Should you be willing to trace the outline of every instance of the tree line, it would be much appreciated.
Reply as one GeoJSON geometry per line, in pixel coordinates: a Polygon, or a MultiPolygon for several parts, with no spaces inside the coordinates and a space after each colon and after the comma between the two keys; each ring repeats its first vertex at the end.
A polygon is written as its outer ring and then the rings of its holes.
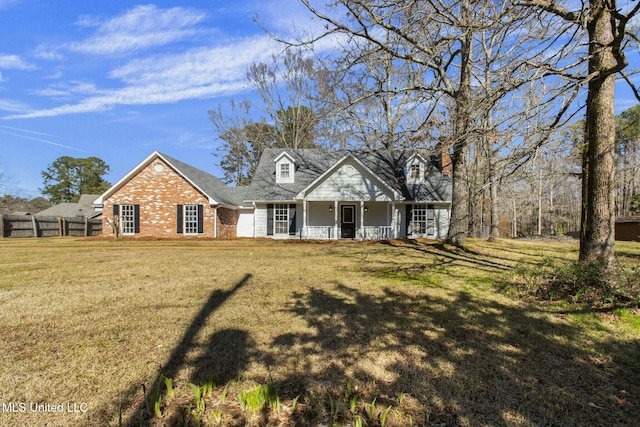
{"type": "MultiPolygon", "coordinates": [[[[320,34],[301,34],[297,39],[280,39],[285,53],[268,64],[253,64],[246,75],[264,103],[265,118],[253,122],[250,115],[235,115],[232,121],[218,109],[209,113],[223,143],[221,154],[226,181],[240,185],[248,183],[259,152],[267,146],[302,147],[314,146],[374,149],[433,148],[439,144],[451,152],[453,171],[453,193],[448,243],[463,247],[466,237],[487,234],[492,240],[502,234],[555,234],[578,228],[581,237],[580,260],[595,260],[612,267],[615,215],[632,214],[637,203],[637,149],[634,111],[616,120],[614,113],[614,93],[616,78],[628,83],[640,99],[629,72],[627,55],[637,50],[639,38],[632,21],[640,8],[640,2],[620,4],[611,0],[592,0],[579,3],[532,0],[497,2],[486,0],[337,0],[327,5],[320,1],[300,0],[322,25],[320,34]],[[316,46],[328,42],[336,48],[323,56],[316,46]],[[619,124],[628,119],[628,127],[619,124]]],[[[233,106],[249,112],[250,103],[243,101],[233,106]]]]}

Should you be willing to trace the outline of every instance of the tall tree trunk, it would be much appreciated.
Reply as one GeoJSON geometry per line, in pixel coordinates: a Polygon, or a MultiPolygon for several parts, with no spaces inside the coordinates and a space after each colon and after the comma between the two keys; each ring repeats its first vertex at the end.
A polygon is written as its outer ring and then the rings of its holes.
{"type": "Polygon", "coordinates": [[[470,0],[463,0],[461,10],[461,19],[467,26],[462,40],[460,69],[460,83],[455,98],[456,107],[452,161],[453,178],[452,199],[450,223],[446,242],[459,247],[464,246],[469,226],[468,190],[466,161],[468,149],[469,129],[471,110],[470,106],[471,94],[471,58],[472,40],[470,0]]]}
{"type": "Polygon", "coordinates": [[[488,241],[492,242],[496,240],[500,236],[499,225],[498,196],[498,186],[496,180],[496,176],[495,167],[493,164],[493,159],[489,159],[489,165],[490,204],[490,232],[489,236],[488,241]]]}
{"type": "Polygon", "coordinates": [[[588,82],[588,93],[585,123],[586,127],[585,132],[586,149],[583,159],[583,212],[581,228],[580,261],[599,260],[608,267],[613,267],[614,259],[615,197],[614,191],[615,177],[614,152],[615,142],[614,89],[616,77],[610,71],[616,63],[611,46],[614,38],[611,13],[608,9],[608,0],[591,0],[592,16],[587,26],[589,37],[589,74],[595,76],[588,82]]]}

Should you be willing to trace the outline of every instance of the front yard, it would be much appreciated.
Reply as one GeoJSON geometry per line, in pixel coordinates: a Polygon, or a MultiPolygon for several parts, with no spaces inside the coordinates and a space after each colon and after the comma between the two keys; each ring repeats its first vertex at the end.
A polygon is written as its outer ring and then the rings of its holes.
{"type": "MultiPolygon", "coordinates": [[[[579,306],[521,300],[503,286],[517,266],[533,266],[543,258],[575,259],[578,244],[508,241],[491,244],[473,239],[465,252],[426,242],[312,243],[247,240],[211,241],[116,241],[44,239],[0,239],[0,341],[3,347],[0,368],[0,426],[168,425],[243,425],[534,426],[541,425],[596,426],[634,425],[640,417],[640,317],[637,307],[605,307],[594,313],[579,306]]],[[[640,261],[640,243],[625,243],[617,246],[622,262],[630,264],[640,261]]]]}

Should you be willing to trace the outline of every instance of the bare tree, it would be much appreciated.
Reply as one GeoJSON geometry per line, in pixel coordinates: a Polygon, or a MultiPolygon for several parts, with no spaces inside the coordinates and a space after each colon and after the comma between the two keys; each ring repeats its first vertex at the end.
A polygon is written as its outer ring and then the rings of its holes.
{"type": "Polygon", "coordinates": [[[255,89],[262,99],[264,108],[275,128],[278,141],[277,145],[282,147],[299,148],[311,148],[316,147],[316,141],[315,128],[322,115],[320,104],[314,102],[317,91],[318,72],[313,61],[310,57],[305,57],[301,51],[296,49],[286,49],[281,55],[272,57],[271,63],[255,63],[249,66],[247,73],[247,79],[255,89]]]}
{"type": "Polygon", "coordinates": [[[564,22],[565,34],[558,34],[558,61],[554,63],[546,62],[537,65],[550,76],[561,76],[569,80],[575,87],[587,87],[585,123],[585,146],[582,164],[582,214],[580,240],[580,261],[596,260],[611,269],[614,262],[615,198],[615,165],[614,161],[615,141],[614,94],[616,75],[620,74],[630,82],[624,71],[627,66],[626,51],[631,40],[639,41],[637,35],[627,31],[627,25],[640,9],[640,1],[623,12],[615,0],[590,0],[577,10],[570,10],[551,0],[528,0],[518,4],[539,10],[542,18],[564,22]],[[563,48],[587,44],[587,51],[577,57],[570,57],[563,54],[563,48]],[[562,36],[572,35],[564,44],[562,36]]]}

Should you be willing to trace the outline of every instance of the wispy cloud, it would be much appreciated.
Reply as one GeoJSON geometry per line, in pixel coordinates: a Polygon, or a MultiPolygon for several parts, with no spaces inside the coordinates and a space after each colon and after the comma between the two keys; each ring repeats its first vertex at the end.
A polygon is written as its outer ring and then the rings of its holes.
{"type": "Polygon", "coordinates": [[[84,153],[88,153],[87,151],[74,147],[68,145],[62,144],[32,135],[47,136],[53,136],[48,134],[30,130],[12,127],[8,126],[0,125],[0,132],[5,134],[15,136],[20,138],[32,140],[45,143],[46,144],[63,148],[84,153]]]}
{"type": "Polygon", "coordinates": [[[19,101],[4,99],[0,99],[0,111],[5,111],[13,113],[26,113],[32,111],[32,107],[27,104],[23,102],[19,101]]]}
{"type": "Polygon", "coordinates": [[[160,9],[153,5],[138,6],[122,15],[100,24],[96,18],[85,16],[78,21],[78,25],[98,27],[95,35],[81,42],[71,44],[67,47],[76,52],[95,54],[107,54],[137,50],[164,45],[168,43],[185,39],[194,35],[197,30],[192,27],[205,19],[206,14],[200,11],[178,7],[167,9],[160,9]]]}
{"type": "Polygon", "coordinates": [[[5,69],[28,70],[33,70],[37,68],[36,66],[27,62],[18,56],[14,55],[0,54],[0,69],[5,69]]]}
{"type": "Polygon", "coordinates": [[[125,65],[112,71],[108,77],[122,81],[124,86],[117,89],[99,89],[88,83],[69,85],[58,84],[45,90],[38,91],[39,95],[54,97],[59,99],[64,96],[80,98],[77,102],[46,109],[15,114],[3,117],[3,119],[19,119],[57,116],[67,114],[104,111],[118,105],[141,105],[173,103],[190,99],[201,99],[234,94],[243,91],[246,85],[245,76],[247,66],[253,62],[264,61],[281,48],[267,36],[261,36],[256,38],[244,39],[218,48],[196,48],[180,54],[151,57],[132,61],[125,65]]]}

